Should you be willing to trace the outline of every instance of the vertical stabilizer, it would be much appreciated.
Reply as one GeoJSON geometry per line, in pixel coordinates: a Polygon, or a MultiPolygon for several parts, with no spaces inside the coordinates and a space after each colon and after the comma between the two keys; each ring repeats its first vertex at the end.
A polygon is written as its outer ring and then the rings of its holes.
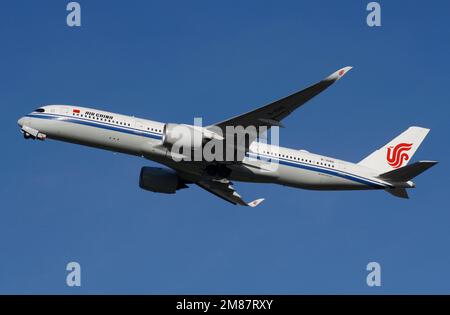
{"type": "Polygon", "coordinates": [[[430,130],[426,128],[412,126],[381,148],[375,151],[358,163],[360,165],[377,170],[381,174],[397,169],[406,165],[410,160],[430,130]]]}

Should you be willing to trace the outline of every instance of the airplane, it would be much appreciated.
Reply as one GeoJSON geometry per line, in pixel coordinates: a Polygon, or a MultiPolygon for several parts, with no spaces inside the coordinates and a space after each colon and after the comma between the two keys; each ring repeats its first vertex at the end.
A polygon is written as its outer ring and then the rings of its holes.
{"type": "MultiPolygon", "coordinates": [[[[246,113],[206,127],[183,124],[165,123],[95,109],[69,105],[49,105],[40,107],[19,119],[18,124],[25,139],[53,139],[142,157],[163,165],[164,167],[142,167],[139,178],[139,186],[146,191],[172,194],[192,183],[233,204],[254,207],[260,204],[265,198],[247,202],[238,194],[233,185],[233,181],[277,184],[297,188],[316,190],[384,190],[396,197],[409,198],[406,189],[415,188],[415,183],[411,180],[439,162],[436,161],[420,161],[407,165],[410,160],[428,133],[430,129],[414,126],[410,127],[392,140],[357,163],[349,162],[326,156],[311,153],[307,151],[282,147],[259,140],[262,136],[261,127],[266,127],[265,132],[284,126],[280,122],[298,108],[342,78],[353,67],[345,67],[333,73],[321,81],[293,94],[274,102],[246,113]],[[211,141],[221,144],[227,150],[232,149],[232,159],[198,160],[183,159],[189,151],[201,150],[211,141]],[[228,141],[229,127],[257,127],[246,134],[243,141],[228,141]],[[177,137],[175,132],[179,126],[184,128],[182,133],[196,137],[201,141],[183,141],[188,150],[174,151],[173,148],[183,135],[177,137]]],[[[237,132],[240,137],[245,130],[236,128],[237,132]]]]}

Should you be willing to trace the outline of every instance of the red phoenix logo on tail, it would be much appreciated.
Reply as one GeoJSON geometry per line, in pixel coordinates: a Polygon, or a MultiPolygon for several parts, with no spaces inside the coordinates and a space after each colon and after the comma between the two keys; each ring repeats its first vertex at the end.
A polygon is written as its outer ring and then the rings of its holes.
{"type": "Polygon", "coordinates": [[[387,150],[387,160],[388,164],[394,168],[398,168],[402,166],[404,161],[406,161],[410,158],[407,152],[404,152],[410,150],[412,146],[412,143],[400,143],[393,147],[388,147],[387,150]]]}

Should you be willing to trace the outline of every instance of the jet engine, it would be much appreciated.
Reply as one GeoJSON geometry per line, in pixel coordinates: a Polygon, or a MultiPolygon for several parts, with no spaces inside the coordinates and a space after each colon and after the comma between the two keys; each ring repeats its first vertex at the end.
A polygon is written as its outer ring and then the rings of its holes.
{"type": "Polygon", "coordinates": [[[188,187],[178,176],[175,171],[169,169],[153,167],[142,167],[140,174],[139,181],[139,185],[142,189],[154,192],[173,194],[178,190],[184,188],[188,187]]]}

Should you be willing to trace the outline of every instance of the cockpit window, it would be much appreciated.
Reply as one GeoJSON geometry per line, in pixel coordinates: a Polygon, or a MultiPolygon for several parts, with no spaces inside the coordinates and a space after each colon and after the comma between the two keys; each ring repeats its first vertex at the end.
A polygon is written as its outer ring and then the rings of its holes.
{"type": "Polygon", "coordinates": [[[45,112],[45,109],[43,108],[39,108],[34,111],[37,112],[41,113],[45,112]]]}

